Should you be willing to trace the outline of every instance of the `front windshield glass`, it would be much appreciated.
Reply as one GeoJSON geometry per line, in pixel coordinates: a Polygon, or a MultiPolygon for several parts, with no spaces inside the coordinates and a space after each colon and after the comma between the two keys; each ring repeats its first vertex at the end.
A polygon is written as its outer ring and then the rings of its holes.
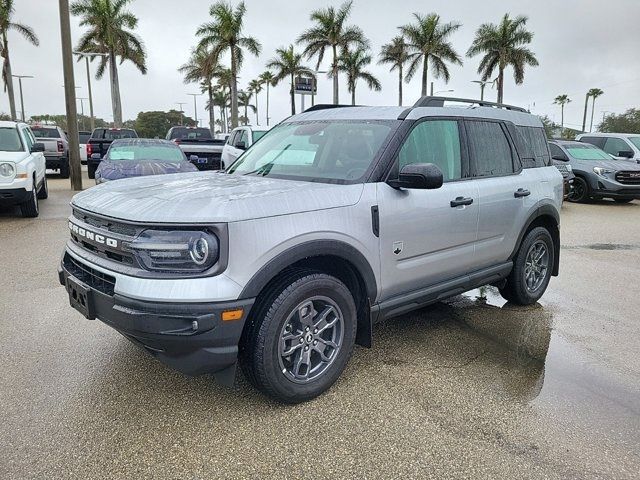
{"type": "Polygon", "coordinates": [[[612,157],[605,152],[596,147],[589,145],[573,145],[566,147],[567,150],[572,157],[576,159],[583,160],[612,160],[612,157]]]}
{"type": "Polygon", "coordinates": [[[155,145],[112,145],[109,150],[106,158],[110,161],[162,162],[173,163],[178,163],[186,160],[180,148],[174,145],[165,145],[157,144],[155,145]]]}
{"type": "Polygon", "coordinates": [[[0,130],[0,151],[12,152],[16,152],[23,151],[22,143],[16,128],[6,127],[2,127],[0,130]]]}
{"type": "Polygon", "coordinates": [[[628,139],[636,148],[640,149],[640,136],[635,136],[637,137],[628,137],[628,139]]]}
{"type": "Polygon", "coordinates": [[[279,178],[337,183],[351,182],[361,179],[367,171],[396,123],[392,121],[339,121],[325,122],[315,121],[313,122],[285,123],[268,132],[262,139],[243,154],[226,172],[233,174],[264,176],[279,178]]]}

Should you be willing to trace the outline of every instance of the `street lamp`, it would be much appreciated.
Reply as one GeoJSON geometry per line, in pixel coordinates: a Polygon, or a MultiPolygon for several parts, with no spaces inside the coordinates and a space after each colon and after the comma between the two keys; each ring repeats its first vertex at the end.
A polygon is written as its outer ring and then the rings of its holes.
{"type": "Polygon", "coordinates": [[[34,78],[33,76],[25,75],[12,75],[12,77],[18,78],[19,82],[20,99],[21,103],[21,114],[22,120],[24,123],[25,119],[24,103],[23,98],[22,79],[25,78],[34,78]]]}
{"type": "Polygon", "coordinates": [[[493,84],[494,82],[495,81],[483,80],[475,80],[471,82],[474,83],[476,83],[480,85],[481,91],[480,100],[483,101],[484,99],[484,90],[487,84],[493,84]]]}
{"type": "Polygon", "coordinates": [[[92,92],[91,85],[91,78],[89,66],[89,62],[91,58],[98,57],[105,57],[109,55],[107,53],[85,52],[74,51],[73,53],[80,58],[84,58],[86,63],[86,68],[88,91],[88,95],[90,111],[90,124],[92,132],[95,127],[95,120],[93,110],[92,92]]]}
{"type": "Polygon", "coordinates": [[[184,110],[183,105],[186,105],[186,102],[176,102],[176,105],[178,105],[180,109],[181,116],[180,125],[183,125],[184,121],[184,110]]]}
{"type": "Polygon", "coordinates": [[[199,125],[197,114],[197,97],[202,95],[202,93],[198,93],[194,94],[195,93],[190,93],[186,95],[188,95],[193,96],[194,102],[194,119],[196,123],[196,126],[200,126],[199,125]]]}
{"type": "Polygon", "coordinates": [[[82,128],[85,129],[85,122],[83,102],[84,100],[88,100],[88,98],[84,97],[76,97],[76,100],[80,100],[81,104],[81,112],[82,124],[82,128]]]}

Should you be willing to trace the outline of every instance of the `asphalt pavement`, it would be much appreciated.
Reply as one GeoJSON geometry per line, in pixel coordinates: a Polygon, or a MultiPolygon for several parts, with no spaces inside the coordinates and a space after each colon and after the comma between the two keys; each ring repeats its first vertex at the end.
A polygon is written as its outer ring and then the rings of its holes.
{"type": "Polygon", "coordinates": [[[209,376],[187,377],[170,370],[100,321],[88,321],[69,306],[65,289],[57,283],[56,267],[68,235],[69,181],[51,177],[49,199],[41,202],[40,218],[22,219],[17,209],[0,210],[0,479],[64,479],[367,478],[638,478],[640,470],[640,297],[637,286],[640,272],[640,201],[621,206],[607,201],[563,207],[561,269],[539,304],[524,308],[505,303],[489,286],[375,326],[373,349],[357,348],[344,374],[329,392],[313,401],[292,407],[276,404],[253,390],[239,373],[234,389],[220,387],[209,376]]]}

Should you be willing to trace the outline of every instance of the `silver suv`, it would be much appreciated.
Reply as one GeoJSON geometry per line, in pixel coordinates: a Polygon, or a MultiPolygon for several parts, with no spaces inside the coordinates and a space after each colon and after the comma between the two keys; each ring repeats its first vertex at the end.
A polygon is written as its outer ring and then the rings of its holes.
{"type": "Polygon", "coordinates": [[[475,102],[466,108],[444,106],[443,98],[425,97],[412,108],[382,107],[314,108],[285,120],[266,135],[225,172],[204,172],[145,177],[102,184],[74,196],[69,224],[70,236],[59,269],[59,281],[66,287],[71,305],[89,319],[100,319],[172,367],[189,374],[212,373],[221,383],[232,384],[238,359],[250,381],[262,391],[285,403],[309,400],[329,388],[343,371],[355,344],[371,346],[372,322],[407,312],[486,284],[497,285],[504,297],[515,304],[532,304],[540,298],[559,265],[559,215],[563,192],[562,176],[552,164],[540,119],[516,107],[475,102]]]}

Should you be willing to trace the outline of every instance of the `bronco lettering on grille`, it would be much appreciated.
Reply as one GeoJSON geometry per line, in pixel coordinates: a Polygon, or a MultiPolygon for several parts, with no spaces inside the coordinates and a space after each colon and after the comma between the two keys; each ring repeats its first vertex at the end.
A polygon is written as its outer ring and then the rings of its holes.
{"type": "Polygon", "coordinates": [[[77,235],[95,243],[105,245],[114,248],[118,248],[118,240],[111,238],[105,236],[78,226],[74,222],[69,221],[69,227],[70,231],[77,235]]]}

